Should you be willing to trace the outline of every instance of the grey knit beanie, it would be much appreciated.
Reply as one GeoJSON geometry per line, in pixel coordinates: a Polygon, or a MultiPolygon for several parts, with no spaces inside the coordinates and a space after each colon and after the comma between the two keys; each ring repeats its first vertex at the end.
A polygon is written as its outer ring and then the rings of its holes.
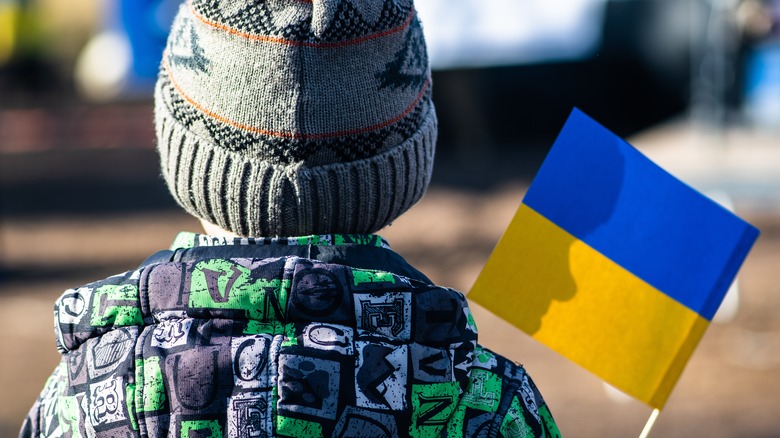
{"type": "Polygon", "coordinates": [[[412,0],[191,0],[181,6],[168,39],[155,92],[155,123],[163,176],[175,200],[191,214],[243,236],[286,236],[334,233],[373,233],[394,220],[422,197],[430,181],[437,129],[435,111],[431,99],[431,78],[423,35],[412,0]]]}

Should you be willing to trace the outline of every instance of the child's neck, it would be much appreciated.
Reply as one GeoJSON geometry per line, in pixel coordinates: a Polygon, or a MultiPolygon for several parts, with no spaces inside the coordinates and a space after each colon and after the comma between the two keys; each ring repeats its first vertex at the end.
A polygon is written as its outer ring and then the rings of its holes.
{"type": "Polygon", "coordinates": [[[202,226],[206,234],[212,236],[233,238],[234,237],[241,237],[236,234],[230,231],[224,229],[216,225],[202,219],[199,219],[202,226]]]}

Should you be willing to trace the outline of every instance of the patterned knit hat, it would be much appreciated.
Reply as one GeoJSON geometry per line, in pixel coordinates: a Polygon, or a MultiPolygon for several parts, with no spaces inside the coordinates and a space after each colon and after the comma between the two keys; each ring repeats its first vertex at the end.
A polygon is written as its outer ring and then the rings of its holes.
{"type": "Polygon", "coordinates": [[[411,0],[190,0],[180,8],[168,40],[155,93],[155,121],[162,172],[172,195],[188,213],[243,236],[287,236],[332,233],[373,233],[394,220],[422,197],[430,180],[437,129],[435,111],[431,99],[431,81],[424,37],[411,0]]]}

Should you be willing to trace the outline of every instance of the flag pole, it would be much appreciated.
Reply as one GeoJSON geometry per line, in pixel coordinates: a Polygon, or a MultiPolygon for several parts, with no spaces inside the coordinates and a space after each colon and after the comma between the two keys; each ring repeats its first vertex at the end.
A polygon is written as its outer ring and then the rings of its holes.
{"type": "Polygon", "coordinates": [[[660,413],[660,409],[654,409],[649,418],[639,438],[647,438],[652,428],[660,413]]]}

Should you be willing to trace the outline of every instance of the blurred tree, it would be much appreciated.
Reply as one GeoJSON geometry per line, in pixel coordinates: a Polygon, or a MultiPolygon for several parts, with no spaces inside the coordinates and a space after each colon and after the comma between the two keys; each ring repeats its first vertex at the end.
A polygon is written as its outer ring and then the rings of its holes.
{"type": "Polygon", "coordinates": [[[94,15],[100,0],[70,0],[66,2],[59,0],[0,0],[0,106],[41,105],[44,99],[52,98],[57,99],[70,94],[70,74],[76,55],[90,33],[94,15]]]}
{"type": "Polygon", "coordinates": [[[6,64],[11,58],[15,44],[17,21],[19,13],[19,8],[15,0],[0,0],[0,67],[6,64]]]}

